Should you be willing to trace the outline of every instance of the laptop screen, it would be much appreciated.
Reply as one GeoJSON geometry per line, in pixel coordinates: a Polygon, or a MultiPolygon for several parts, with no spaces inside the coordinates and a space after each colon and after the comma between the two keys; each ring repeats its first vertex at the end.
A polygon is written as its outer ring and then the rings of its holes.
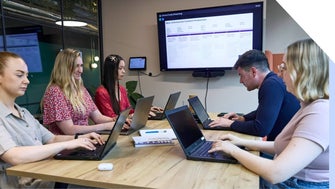
{"type": "Polygon", "coordinates": [[[199,119],[202,123],[208,119],[209,117],[209,116],[206,111],[201,102],[197,96],[194,97],[189,99],[188,100],[191,106],[197,115],[199,119]]]}
{"type": "Polygon", "coordinates": [[[175,134],[178,135],[178,138],[182,144],[184,148],[187,148],[194,143],[203,137],[203,135],[196,122],[192,114],[186,105],[175,109],[167,111],[166,113],[166,117],[167,117],[171,125],[175,130],[175,134]]]}
{"type": "Polygon", "coordinates": [[[103,149],[102,157],[106,155],[112,147],[116,144],[117,140],[118,137],[125,122],[128,116],[129,112],[131,108],[129,108],[121,112],[119,116],[118,116],[115,124],[105,144],[104,151],[103,149]]]}
{"type": "Polygon", "coordinates": [[[181,93],[180,91],[175,93],[174,93],[170,95],[166,105],[165,108],[165,110],[169,110],[174,108],[175,107],[179,97],[181,93]]]}

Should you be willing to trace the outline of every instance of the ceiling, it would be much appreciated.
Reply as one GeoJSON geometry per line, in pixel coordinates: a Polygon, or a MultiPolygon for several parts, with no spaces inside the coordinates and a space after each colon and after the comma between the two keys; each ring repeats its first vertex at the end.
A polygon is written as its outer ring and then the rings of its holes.
{"type": "Polygon", "coordinates": [[[3,8],[6,16],[16,18],[20,17],[24,19],[28,18],[31,20],[38,20],[51,25],[55,25],[55,21],[61,20],[61,4],[63,4],[63,19],[69,18],[87,22],[89,25],[76,29],[97,33],[98,31],[98,0],[63,0],[61,3],[61,0],[3,0],[3,8]]]}

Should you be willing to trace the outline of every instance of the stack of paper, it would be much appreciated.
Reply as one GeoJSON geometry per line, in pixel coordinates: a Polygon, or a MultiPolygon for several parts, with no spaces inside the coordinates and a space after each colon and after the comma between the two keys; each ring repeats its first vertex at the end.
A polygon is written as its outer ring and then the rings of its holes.
{"type": "Polygon", "coordinates": [[[172,139],[168,138],[165,137],[165,138],[146,137],[144,136],[133,136],[132,139],[133,137],[135,147],[155,146],[170,145],[174,145],[174,143],[172,139]]]}

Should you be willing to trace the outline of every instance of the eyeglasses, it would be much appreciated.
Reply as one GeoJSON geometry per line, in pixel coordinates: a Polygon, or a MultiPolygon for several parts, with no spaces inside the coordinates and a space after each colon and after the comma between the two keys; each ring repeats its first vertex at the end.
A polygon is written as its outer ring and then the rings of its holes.
{"type": "Polygon", "coordinates": [[[282,72],[287,70],[286,64],[287,63],[283,62],[279,65],[277,66],[279,67],[277,67],[280,73],[282,73],[282,72]]]}

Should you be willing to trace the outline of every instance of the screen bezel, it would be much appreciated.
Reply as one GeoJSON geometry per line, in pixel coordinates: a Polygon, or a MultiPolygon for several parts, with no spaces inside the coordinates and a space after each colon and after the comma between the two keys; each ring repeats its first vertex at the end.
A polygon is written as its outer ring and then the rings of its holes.
{"type": "MultiPolygon", "coordinates": [[[[253,3],[249,3],[221,6],[201,8],[194,9],[178,10],[162,12],[157,12],[157,21],[158,37],[159,47],[160,69],[162,71],[214,71],[229,70],[233,69],[234,62],[229,66],[222,66],[218,64],[218,66],[208,67],[197,67],[169,68],[167,58],[167,46],[165,36],[166,36],[165,29],[165,21],[175,20],[180,19],[194,18],[211,16],[230,15],[246,13],[253,13],[253,30],[254,30],[252,39],[253,41],[253,45],[252,49],[262,50],[263,46],[263,2],[255,2],[253,3]],[[195,17],[189,14],[194,13],[199,14],[195,17]],[[164,21],[159,21],[163,17],[164,21]],[[257,23],[254,22],[257,21],[257,23]]],[[[236,56],[236,60],[239,58],[236,56]]]]}
{"type": "Polygon", "coordinates": [[[139,56],[135,57],[129,57],[129,67],[128,65],[129,70],[146,70],[147,60],[145,56],[139,56]],[[132,63],[134,63],[133,61],[138,59],[139,59],[140,59],[144,61],[144,65],[141,67],[137,67],[132,63]]]}

